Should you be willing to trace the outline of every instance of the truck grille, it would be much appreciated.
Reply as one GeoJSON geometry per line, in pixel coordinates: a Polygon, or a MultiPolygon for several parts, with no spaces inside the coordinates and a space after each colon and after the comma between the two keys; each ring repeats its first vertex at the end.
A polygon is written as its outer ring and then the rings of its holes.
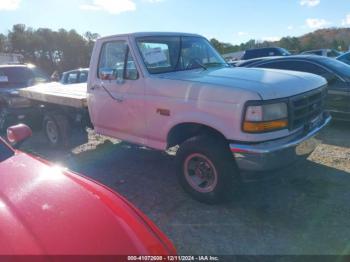
{"type": "Polygon", "coordinates": [[[307,124],[318,116],[324,111],[325,107],[327,91],[327,88],[323,87],[291,98],[289,102],[290,112],[290,130],[294,130],[307,124]]]}

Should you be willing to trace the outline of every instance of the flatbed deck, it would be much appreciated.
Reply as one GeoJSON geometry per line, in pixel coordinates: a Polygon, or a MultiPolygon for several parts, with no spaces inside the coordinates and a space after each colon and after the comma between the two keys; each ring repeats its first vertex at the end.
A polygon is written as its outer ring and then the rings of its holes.
{"type": "Polygon", "coordinates": [[[37,101],[59,105],[72,107],[77,108],[87,108],[87,83],[64,85],[60,83],[50,83],[48,84],[42,84],[35,86],[24,88],[19,90],[19,95],[26,98],[37,101]]]}

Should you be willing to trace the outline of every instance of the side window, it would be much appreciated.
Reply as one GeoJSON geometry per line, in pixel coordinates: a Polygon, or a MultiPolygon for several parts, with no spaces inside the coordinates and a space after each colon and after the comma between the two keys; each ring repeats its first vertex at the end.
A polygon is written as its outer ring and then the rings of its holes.
{"type": "Polygon", "coordinates": [[[244,60],[247,60],[252,59],[257,57],[257,54],[256,56],[255,51],[250,50],[246,50],[248,51],[245,51],[245,53],[243,57],[244,60]]]}
{"type": "Polygon", "coordinates": [[[278,62],[273,62],[265,63],[259,66],[260,67],[278,69],[306,72],[315,74],[320,75],[326,75],[328,72],[322,68],[316,65],[307,62],[293,61],[280,61],[278,62]]]}
{"type": "Polygon", "coordinates": [[[254,56],[258,58],[259,57],[264,57],[269,56],[269,50],[265,49],[260,49],[262,50],[257,50],[254,56]]]}
{"type": "Polygon", "coordinates": [[[60,83],[65,84],[66,75],[63,73],[60,79],[60,83]]]}
{"type": "Polygon", "coordinates": [[[290,61],[288,62],[272,62],[260,65],[258,66],[260,67],[267,68],[280,69],[296,71],[305,72],[315,74],[323,77],[326,78],[330,87],[335,86],[333,85],[341,86],[343,85],[341,80],[333,73],[330,72],[326,70],[321,67],[311,63],[306,62],[294,61],[290,61]]]}
{"type": "Polygon", "coordinates": [[[266,62],[268,63],[263,63],[259,65],[258,66],[258,67],[265,68],[277,69],[288,70],[295,70],[297,69],[293,69],[290,65],[290,63],[280,62],[266,62]]]}
{"type": "Polygon", "coordinates": [[[316,65],[311,63],[305,62],[295,62],[296,69],[299,71],[311,73],[323,76],[324,75],[325,75],[329,72],[319,66],[316,65]]]}
{"type": "Polygon", "coordinates": [[[108,80],[113,80],[123,78],[123,74],[124,68],[125,58],[127,50],[127,45],[125,41],[117,41],[115,42],[108,42],[103,45],[100,58],[99,65],[99,75],[102,79],[103,77],[101,74],[103,74],[107,71],[109,76],[108,80]]]}
{"type": "Polygon", "coordinates": [[[81,71],[79,77],[79,83],[83,83],[87,82],[88,74],[87,72],[83,71],[81,71]]]}
{"type": "Polygon", "coordinates": [[[67,79],[67,83],[70,84],[77,83],[78,77],[78,73],[76,72],[72,73],[69,73],[67,79]]]}
{"type": "Polygon", "coordinates": [[[125,71],[125,76],[124,74],[125,79],[131,80],[135,80],[138,79],[138,72],[136,67],[135,62],[130,52],[130,50],[128,50],[127,55],[127,61],[125,71]]]}
{"type": "Polygon", "coordinates": [[[251,59],[263,56],[261,53],[261,51],[257,50],[253,50],[247,53],[247,58],[245,59],[251,59]]]}
{"type": "Polygon", "coordinates": [[[330,57],[337,57],[339,54],[333,50],[329,50],[328,52],[327,50],[327,56],[330,57]]]}
{"type": "Polygon", "coordinates": [[[125,79],[134,80],[138,78],[138,75],[134,60],[131,55],[126,41],[116,41],[112,42],[108,42],[103,45],[100,58],[98,70],[99,70],[98,74],[100,78],[104,79],[106,71],[108,75],[108,80],[125,79]]]}
{"type": "Polygon", "coordinates": [[[350,52],[349,54],[341,56],[339,59],[341,61],[350,65],[350,52]]]}

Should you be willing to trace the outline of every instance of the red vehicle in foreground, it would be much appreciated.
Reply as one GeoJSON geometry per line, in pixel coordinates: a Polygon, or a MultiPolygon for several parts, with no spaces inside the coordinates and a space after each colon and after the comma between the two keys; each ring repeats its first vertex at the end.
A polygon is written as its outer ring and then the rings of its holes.
{"type": "MultiPolygon", "coordinates": [[[[169,239],[143,214],[121,196],[96,182],[53,165],[41,159],[29,155],[11,147],[0,138],[0,255],[124,255],[164,255],[175,254],[175,248],[169,239]]],[[[31,130],[26,126],[21,124],[8,129],[8,140],[12,143],[19,143],[31,135],[31,130]]]]}

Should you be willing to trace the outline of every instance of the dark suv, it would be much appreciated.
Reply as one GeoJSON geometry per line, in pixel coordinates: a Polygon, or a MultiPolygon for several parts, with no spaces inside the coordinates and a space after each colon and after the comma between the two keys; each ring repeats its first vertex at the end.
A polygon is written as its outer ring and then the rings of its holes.
{"type": "Polygon", "coordinates": [[[291,55],[288,51],[282,48],[278,47],[271,47],[267,48],[263,48],[251,49],[246,50],[242,58],[242,60],[246,60],[255,58],[273,56],[287,56],[291,55]]]}
{"type": "Polygon", "coordinates": [[[18,95],[18,89],[35,85],[41,83],[48,82],[48,76],[43,72],[33,65],[0,65],[0,130],[5,130],[9,125],[20,122],[27,122],[37,115],[34,111],[29,100],[18,95]]]}

